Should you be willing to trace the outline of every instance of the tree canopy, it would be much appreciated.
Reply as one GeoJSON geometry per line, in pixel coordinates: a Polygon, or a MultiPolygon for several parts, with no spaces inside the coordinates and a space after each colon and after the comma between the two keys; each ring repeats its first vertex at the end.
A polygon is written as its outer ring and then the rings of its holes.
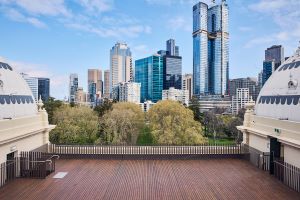
{"type": "Polygon", "coordinates": [[[144,114],[140,107],[137,104],[125,102],[117,103],[112,106],[112,110],[108,111],[100,118],[100,122],[101,130],[103,130],[104,137],[104,141],[110,144],[136,144],[138,136],[143,128],[144,126],[144,114]]]}
{"type": "Polygon", "coordinates": [[[148,112],[148,118],[151,132],[153,136],[154,143],[158,144],[173,145],[192,145],[205,143],[208,140],[204,137],[203,137],[201,124],[194,120],[194,116],[193,111],[184,107],[179,103],[175,101],[166,100],[159,102],[151,108],[148,112]]]}
{"type": "Polygon", "coordinates": [[[90,108],[86,107],[72,107],[65,105],[54,111],[53,119],[53,123],[56,124],[56,128],[50,132],[50,142],[54,143],[63,144],[88,144],[95,143],[98,138],[97,136],[98,130],[98,117],[96,113],[90,108]]]}
{"type": "Polygon", "coordinates": [[[48,119],[50,124],[54,124],[53,120],[53,116],[56,109],[57,109],[63,105],[62,101],[58,100],[55,100],[55,98],[51,97],[50,96],[47,102],[44,102],[44,106],[43,106],[46,110],[48,114],[48,119]]]}

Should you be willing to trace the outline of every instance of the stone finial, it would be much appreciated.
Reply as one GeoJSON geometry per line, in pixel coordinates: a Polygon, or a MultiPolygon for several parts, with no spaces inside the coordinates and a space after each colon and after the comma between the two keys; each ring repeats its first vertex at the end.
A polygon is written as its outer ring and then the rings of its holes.
{"type": "Polygon", "coordinates": [[[41,96],[40,95],[38,102],[37,101],[38,111],[42,111],[45,109],[42,108],[44,104],[43,103],[42,98],[41,100],[41,96]]]}
{"type": "Polygon", "coordinates": [[[249,112],[254,110],[255,103],[252,98],[252,96],[249,102],[245,104],[246,112],[248,111],[249,112]]]}

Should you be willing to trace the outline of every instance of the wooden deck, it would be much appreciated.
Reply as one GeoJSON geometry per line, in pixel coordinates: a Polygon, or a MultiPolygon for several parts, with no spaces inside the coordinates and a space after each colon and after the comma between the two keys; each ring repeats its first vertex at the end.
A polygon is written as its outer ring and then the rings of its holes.
{"type": "Polygon", "coordinates": [[[0,189],[0,200],[28,199],[32,200],[57,199],[70,200],[85,199],[169,199],[173,200],[178,199],[257,199],[285,200],[292,199],[300,199],[300,195],[287,187],[266,172],[260,170],[252,166],[247,161],[235,159],[213,159],[209,160],[122,160],[58,160],[57,165],[56,172],[45,179],[18,179],[9,183],[0,189]],[[54,179],[53,176],[58,172],[69,172],[63,179],[54,179]]]}

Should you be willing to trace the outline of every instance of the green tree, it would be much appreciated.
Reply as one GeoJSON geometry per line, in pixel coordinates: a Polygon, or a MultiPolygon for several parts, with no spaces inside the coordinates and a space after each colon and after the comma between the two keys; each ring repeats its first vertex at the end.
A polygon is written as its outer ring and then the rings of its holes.
{"type": "Polygon", "coordinates": [[[83,107],[71,107],[67,105],[64,105],[55,110],[53,117],[53,121],[56,126],[57,127],[50,132],[50,142],[58,144],[88,144],[95,143],[97,139],[98,127],[98,119],[97,114],[91,109],[87,107],[81,106],[83,107]]]}
{"type": "Polygon", "coordinates": [[[114,102],[107,99],[103,99],[105,100],[102,102],[103,103],[94,107],[94,111],[96,111],[97,112],[99,117],[101,117],[107,112],[113,109],[112,108],[114,102]]]}
{"type": "Polygon", "coordinates": [[[51,97],[50,96],[47,102],[44,102],[44,104],[43,108],[45,108],[48,114],[48,119],[50,124],[54,124],[53,120],[53,116],[56,109],[60,108],[63,104],[63,102],[59,100],[55,100],[55,98],[51,97]]]}
{"type": "Polygon", "coordinates": [[[105,136],[103,141],[111,144],[136,144],[138,136],[143,128],[144,126],[144,114],[141,109],[137,104],[131,103],[123,102],[121,103],[117,103],[113,105],[111,110],[103,115],[100,119],[100,125],[103,132],[105,136]]]}
{"type": "Polygon", "coordinates": [[[175,101],[165,100],[167,101],[161,101],[152,107],[148,112],[148,118],[151,132],[153,136],[153,139],[156,144],[175,145],[190,145],[201,144],[207,142],[206,138],[203,137],[202,132],[201,124],[194,120],[194,116],[191,110],[186,108],[179,103],[175,101]]]}
{"type": "Polygon", "coordinates": [[[202,115],[200,111],[200,105],[199,101],[197,97],[193,96],[191,100],[190,101],[189,107],[188,108],[193,111],[194,117],[194,118],[196,121],[200,121],[202,117],[202,115]]]}

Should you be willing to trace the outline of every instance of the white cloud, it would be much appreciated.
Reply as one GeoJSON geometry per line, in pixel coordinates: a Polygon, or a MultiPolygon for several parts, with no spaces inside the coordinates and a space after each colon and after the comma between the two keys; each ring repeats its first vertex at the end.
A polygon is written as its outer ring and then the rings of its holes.
{"type": "Polygon", "coordinates": [[[10,9],[6,12],[6,16],[12,20],[15,21],[24,23],[28,23],[36,27],[41,28],[46,28],[47,26],[47,25],[38,19],[33,17],[27,17],[22,14],[16,10],[14,9],[10,9]]]}
{"type": "MultiPolygon", "coordinates": [[[[169,6],[174,4],[178,4],[182,5],[186,4],[189,5],[193,5],[199,2],[199,0],[146,0],[147,3],[151,5],[162,5],[169,6]]],[[[212,1],[210,0],[203,0],[201,1],[210,5],[212,1]]]]}
{"type": "Polygon", "coordinates": [[[261,0],[254,4],[249,5],[249,9],[252,11],[257,12],[266,16],[270,19],[278,26],[279,30],[277,33],[272,33],[263,37],[254,39],[246,44],[246,47],[251,47],[251,44],[255,44],[273,42],[291,41],[295,41],[299,40],[300,36],[300,0],[261,0]],[[265,41],[262,40],[265,38],[265,41]]]}
{"type": "Polygon", "coordinates": [[[238,28],[239,31],[244,32],[249,32],[253,30],[253,28],[251,27],[246,26],[242,26],[238,28]]]}
{"type": "Polygon", "coordinates": [[[151,27],[147,25],[143,25],[140,21],[127,15],[120,13],[114,13],[110,16],[104,16],[100,13],[112,10],[114,5],[114,0],[79,0],[71,3],[84,7],[77,13],[69,9],[72,8],[66,6],[70,4],[65,4],[65,0],[0,0],[0,9],[8,18],[14,21],[31,24],[36,27],[43,28],[47,27],[45,23],[40,20],[46,18],[55,20],[66,27],[81,31],[92,33],[102,37],[114,37],[118,38],[125,37],[138,37],[141,33],[150,34],[152,31],[151,27]]]}
{"type": "Polygon", "coordinates": [[[50,78],[50,95],[55,97],[58,98],[62,99],[66,93],[67,89],[68,77],[65,75],[56,74],[51,71],[47,70],[49,67],[45,65],[41,64],[30,63],[22,61],[17,61],[8,59],[2,56],[0,56],[0,61],[3,62],[7,63],[13,67],[16,71],[28,74],[29,76],[36,77],[43,77],[50,78]]]}
{"type": "Polygon", "coordinates": [[[61,15],[66,16],[70,16],[71,14],[66,7],[64,3],[64,0],[11,0],[10,3],[11,4],[15,3],[14,4],[25,10],[30,14],[38,15],[55,16],[61,15]]]}
{"type": "Polygon", "coordinates": [[[180,16],[176,16],[178,17],[171,18],[168,22],[167,26],[171,29],[176,31],[177,30],[183,30],[188,32],[192,32],[192,21],[189,19],[184,18],[186,17],[180,16]]]}
{"type": "Polygon", "coordinates": [[[111,10],[113,7],[114,1],[112,0],[79,0],[78,2],[89,11],[92,12],[103,12],[111,10]]]}
{"type": "Polygon", "coordinates": [[[112,37],[121,38],[125,36],[128,37],[136,37],[140,35],[141,33],[145,33],[147,34],[151,33],[151,27],[149,26],[137,25],[133,25],[118,27],[120,26],[104,27],[100,27],[94,26],[90,24],[74,23],[67,23],[66,25],[67,27],[82,31],[96,34],[101,37],[112,37]]]}

